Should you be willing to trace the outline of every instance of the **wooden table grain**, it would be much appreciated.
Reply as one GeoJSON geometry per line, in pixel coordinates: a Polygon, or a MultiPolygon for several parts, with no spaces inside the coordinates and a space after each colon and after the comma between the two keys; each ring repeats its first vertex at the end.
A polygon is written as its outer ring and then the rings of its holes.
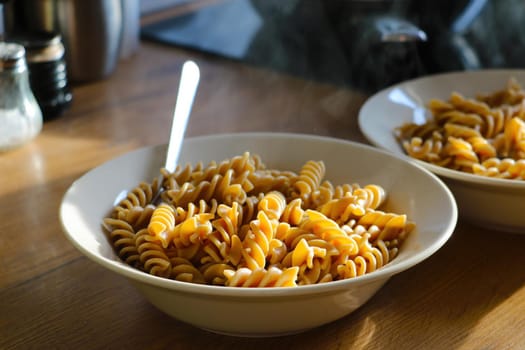
{"type": "Polygon", "coordinates": [[[134,57],[122,62],[108,79],[74,87],[74,104],[64,115],[46,123],[40,135],[25,146],[0,155],[0,349],[351,349],[525,349],[525,237],[474,227],[460,221],[450,241],[434,255],[414,268],[393,277],[369,302],[345,318],[301,334],[272,338],[236,338],[214,334],[186,325],[163,314],[145,301],[127,281],[89,260],[73,247],[63,234],[58,218],[58,208],[64,193],[76,178],[105,161],[139,147],[167,142],[170,120],[182,64],[187,59],[194,59],[201,68],[202,79],[186,136],[245,131],[281,131],[322,135],[365,142],[357,127],[357,113],[367,96],[351,89],[308,81],[269,70],[175,48],[143,42],[134,57]]]}

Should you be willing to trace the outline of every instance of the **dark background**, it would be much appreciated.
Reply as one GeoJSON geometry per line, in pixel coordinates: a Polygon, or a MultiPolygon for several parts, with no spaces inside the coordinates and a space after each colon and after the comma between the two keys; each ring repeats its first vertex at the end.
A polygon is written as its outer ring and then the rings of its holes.
{"type": "Polygon", "coordinates": [[[229,0],[183,16],[171,18],[143,27],[142,39],[155,40],[172,45],[179,45],[307,78],[340,85],[346,85],[372,92],[403,80],[433,73],[486,68],[516,68],[525,65],[525,2],[516,0],[442,0],[438,1],[410,0],[229,0]],[[406,32],[408,27],[409,35],[399,36],[393,40],[384,35],[406,32]],[[410,36],[410,30],[419,29],[424,37],[410,36]]]}

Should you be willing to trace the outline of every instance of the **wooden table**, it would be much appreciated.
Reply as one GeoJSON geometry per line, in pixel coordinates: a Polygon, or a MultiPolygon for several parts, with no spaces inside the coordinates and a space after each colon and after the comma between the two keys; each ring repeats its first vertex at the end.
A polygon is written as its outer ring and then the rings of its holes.
{"type": "Polygon", "coordinates": [[[352,314],[331,324],[298,335],[260,339],[235,338],[208,333],[177,321],[163,314],[148,303],[123,279],[97,265],[78,252],[63,235],[58,218],[58,208],[63,194],[75,179],[99,164],[125,152],[144,146],[166,142],[182,63],[190,57],[201,67],[202,79],[187,136],[229,132],[252,131],[280,131],[317,134],[364,142],[356,123],[357,112],[367,96],[355,91],[303,80],[266,70],[157,44],[142,43],[138,54],[120,63],[115,73],[106,80],[75,86],[73,107],[59,118],[46,123],[40,135],[28,145],[0,155],[0,349],[253,349],[525,349],[525,237],[475,228],[460,222],[451,240],[433,256],[414,268],[395,276],[369,302],[352,314]]]}

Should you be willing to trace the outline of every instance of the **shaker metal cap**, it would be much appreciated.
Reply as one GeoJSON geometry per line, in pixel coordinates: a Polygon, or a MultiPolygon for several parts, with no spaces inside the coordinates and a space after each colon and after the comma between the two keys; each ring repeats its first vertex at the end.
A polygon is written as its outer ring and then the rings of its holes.
{"type": "Polygon", "coordinates": [[[27,68],[25,57],[25,50],[23,46],[15,43],[0,42],[0,72],[7,71],[7,70],[12,71],[21,72],[27,68]]]}

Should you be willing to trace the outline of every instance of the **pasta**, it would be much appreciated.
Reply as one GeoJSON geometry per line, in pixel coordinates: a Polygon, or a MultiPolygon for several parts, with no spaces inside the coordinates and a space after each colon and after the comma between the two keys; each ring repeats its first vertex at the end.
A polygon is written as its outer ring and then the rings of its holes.
{"type": "MultiPolygon", "coordinates": [[[[395,258],[402,243],[415,226],[405,215],[380,210],[388,194],[377,184],[333,184],[325,178],[326,169],[324,162],[310,160],[302,166],[298,173],[286,170],[268,169],[259,156],[247,153],[218,162],[180,166],[172,173],[161,168],[162,180],[138,184],[103,220],[103,226],[114,249],[123,262],[152,275],[186,282],[236,287],[292,287],[356,277],[380,268],[395,258]]],[[[524,169],[510,170],[514,165],[505,165],[510,173],[524,169]]],[[[503,168],[503,165],[487,164],[491,168],[503,168]]]]}
{"type": "Polygon", "coordinates": [[[506,88],[484,95],[467,98],[456,92],[452,92],[448,100],[431,99],[427,104],[432,117],[423,124],[407,123],[395,128],[395,135],[408,155],[414,158],[433,164],[481,176],[518,180],[525,180],[524,164],[525,156],[525,91],[514,78],[508,80],[506,88]]]}

